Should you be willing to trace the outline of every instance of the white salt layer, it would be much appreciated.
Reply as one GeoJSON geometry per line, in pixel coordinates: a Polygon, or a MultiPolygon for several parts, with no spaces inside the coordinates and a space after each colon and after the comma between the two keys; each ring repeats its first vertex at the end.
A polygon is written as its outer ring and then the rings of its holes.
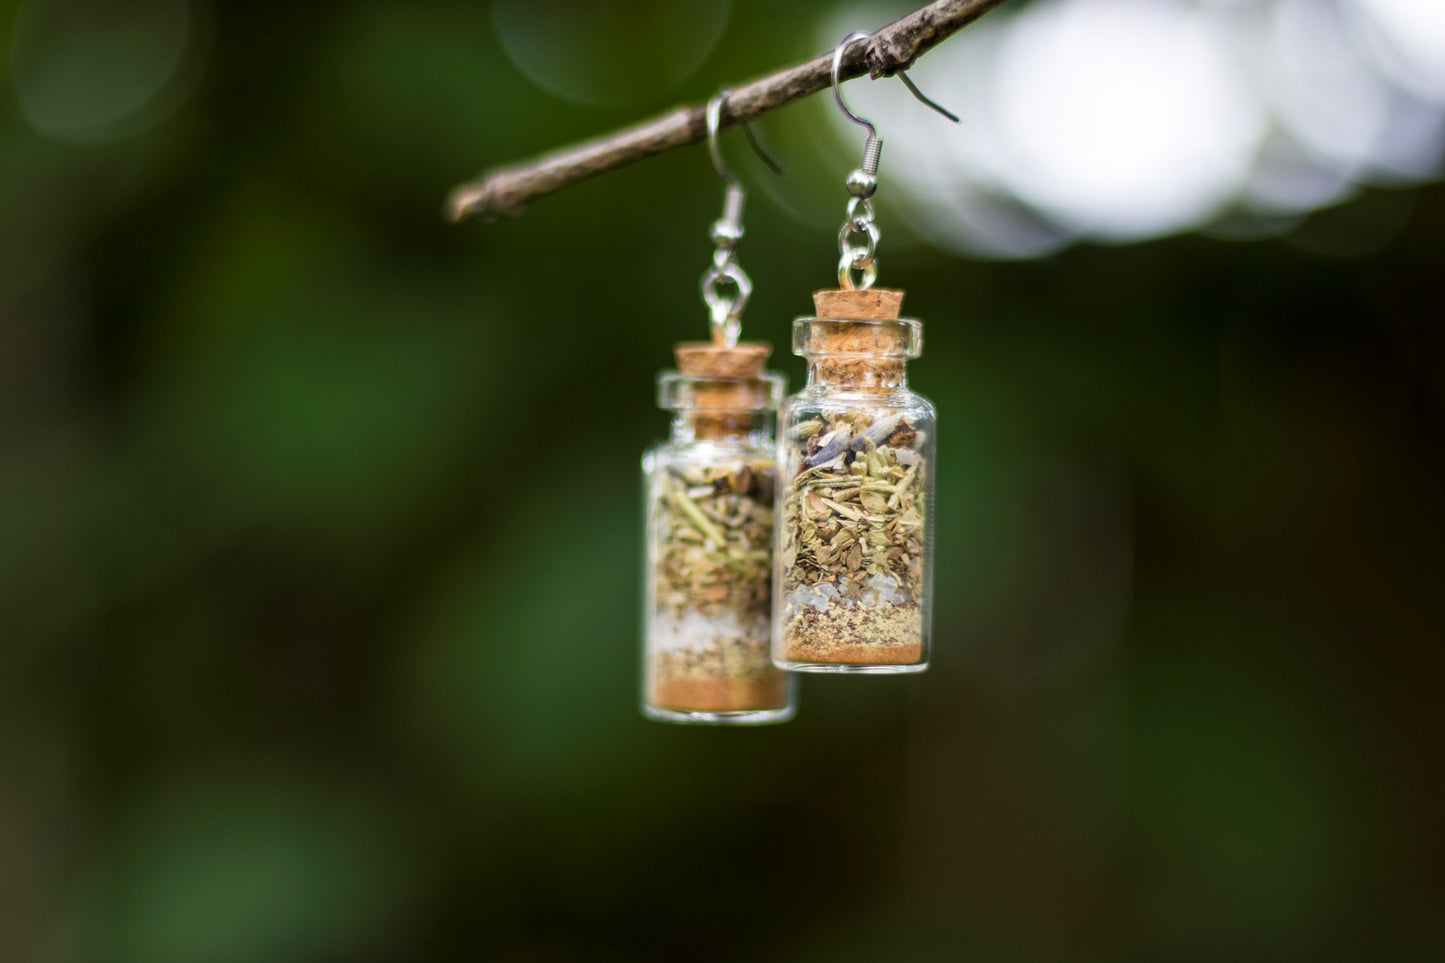
{"type": "Polygon", "coordinates": [[[770,631],[769,621],[763,617],[740,618],[731,610],[715,616],[708,616],[694,609],[686,609],[679,619],[667,614],[658,614],[652,619],[649,636],[649,648],[654,651],[669,650],[702,649],[723,641],[738,640],[767,639],[770,631]]]}
{"type": "Polygon", "coordinates": [[[900,589],[900,584],[893,576],[876,572],[864,581],[863,590],[857,598],[849,598],[841,592],[837,582],[826,581],[811,585],[800,585],[787,595],[786,604],[789,609],[809,608],[822,611],[836,604],[846,608],[852,608],[859,605],[866,607],[876,607],[886,603],[897,605],[905,603],[907,596],[900,589]]]}

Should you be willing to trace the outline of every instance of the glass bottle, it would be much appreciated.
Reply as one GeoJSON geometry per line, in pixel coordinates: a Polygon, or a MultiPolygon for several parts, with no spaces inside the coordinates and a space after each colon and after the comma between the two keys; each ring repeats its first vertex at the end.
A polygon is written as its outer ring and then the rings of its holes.
{"type": "Polygon", "coordinates": [[[922,323],[898,317],[903,292],[874,289],[817,292],[817,317],[796,319],[792,350],[808,360],[808,384],[780,408],[773,651],[775,664],[791,671],[901,673],[924,671],[928,667],[931,612],[932,517],[936,415],[932,403],[908,388],[906,362],[921,354],[922,323]]]}
{"type": "Polygon", "coordinates": [[[775,470],[774,415],[785,388],[782,375],[761,370],[770,349],[763,345],[739,344],[732,348],[700,344],[678,346],[679,369],[658,375],[658,406],[674,413],[670,438],[649,448],[643,459],[646,497],[646,543],[642,713],[651,719],[681,723],[754,724],[786,721],[794,715],[795,679],[772,665],[770,647],[775,470]]]}

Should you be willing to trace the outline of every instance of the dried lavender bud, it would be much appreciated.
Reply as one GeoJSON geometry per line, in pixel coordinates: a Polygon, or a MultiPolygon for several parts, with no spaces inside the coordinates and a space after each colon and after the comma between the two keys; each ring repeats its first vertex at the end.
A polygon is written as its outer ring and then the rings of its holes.
{"type": "Polygon", "coordinates": [[[819,440],[819,449],[803,461],[804,465],[810,468],[833,460],[848,450],[852,432],[852,427],[844,423],[835,426],[819,440]]]}
{"type": "Polygon", "coordinates": [[[879,420],[860,433],[853,446],[855,451],[863,450],[864,443],[874,448],[887,442],[902,420],[902,414],[896,414],[879,420]]]}

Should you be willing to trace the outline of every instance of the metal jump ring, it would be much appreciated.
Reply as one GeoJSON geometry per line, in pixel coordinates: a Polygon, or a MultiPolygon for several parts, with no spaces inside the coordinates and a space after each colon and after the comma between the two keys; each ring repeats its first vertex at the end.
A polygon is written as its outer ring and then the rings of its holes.
{"type": "Polygon", "coordinates": [[[850,265],[855,268],[861,268],[875,260],[876,250],[867,246],[845,245],[840,248],[840,259],[847,260],[850,265]]]}
{"type": "Polygon", "coordinates": [[[870,260],[865,264],[855,265],[850,256],[850,252],[845,251],[840,258],[838,269],[839,287],[846,290],[868,290],[876,280],[877,272],[876,261],[870,260]],[[855,269],[859,271],[861,276],[858,284],[853,281],[852,273],[855,269]]]}
{"type": "Polygon", "coordinates": [[[733,314],[719,317],[714,314],[710,318],[710,328],[714,341],[728,348],[736,347],[740,334],[741,324],[739,315],[733,314]]]}
{"type": "Polygon", "coordinates": [[[734,347],[740,334],[740,316],[750,296],[752,289],[750,279],[736,264],[728,263],[723,266],[709,268],[702,277],[701,286],[702,297],[708,309],[711,328],[715,339],[720,340],[728,347],[734,347]],[[722,291],[722,282],[731,282],[736,291],[730,296],[722,291]]]}
{"type": "Polygon", "coordinates": [[[741,323],[740,319],[741,307],[724,300],[709,307],[709,322],[712,339],[726,347],[731,348],[736,346],[740,333],[741,323]]]}
{"type": "Polygon", "coordinates": [[[874,219],[874,211],[870,198],[854,196],[850,198],[847,204],[846,213],[848,220],[855,221],[861,218],[870,221],[874,219]]]}
{"type": "Polygon", "coordinates": [[[750,281],[745,273],[734,266],[728,270],[707,269],[702,279],[701,289],[703,298],[710,311],[720,304],[726,305],[731,313],[741,313],[743,307],[750,296],[752,288],[750,281]],[[735,294],[730,296],[723,293],[720,282],[730,281],[735,287],[735,294]]]}
{"type": "Polygon", "coordinates": [[[881,232],[873,222],[864,222],[861,228],[855,222],[844,223],[838,234],[838,240],[840,252],[844,251],[855,250],[849,242],[850,236],[856,233],[866,235],[866,256],[870,259],[874,256],[878,244],[881,238],[881,232]]]}

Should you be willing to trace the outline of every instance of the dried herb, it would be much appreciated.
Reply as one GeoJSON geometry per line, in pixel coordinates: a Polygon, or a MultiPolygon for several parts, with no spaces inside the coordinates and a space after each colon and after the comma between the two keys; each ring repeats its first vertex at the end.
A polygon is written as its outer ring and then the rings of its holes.
{"type": "Polygon", "coordinates": [[[782,706],[786,698],[783,674],[772,665],[769,651],[775,470],[772,460],[737,460],[716,464],[661,467],[654,482],[654,622],[652,630],[651,700],[654,704],[685,710],[734,711],[782,706]]]}
{"type": "Polygon", "coordinates": [[[783,572],[782,652],[789,661],[857,663],[918,661],[921,657],[925,514],[925,462],[917,449],[918,432],[901,414],[856,412],[831,414],[802,422],[788,434],[790,482],[782,503],[780,562],[783,572]]]}
{"type": "Polygon", "coordinates": [[[769,614],[774,470],[771,462],[755,461],[703,467],[669,468],[660,473],[656,523],[659,527],[656,595],[658,607],[679,616],[689,608],[710,616],[729,609],[739,616],[769,614]]]}

